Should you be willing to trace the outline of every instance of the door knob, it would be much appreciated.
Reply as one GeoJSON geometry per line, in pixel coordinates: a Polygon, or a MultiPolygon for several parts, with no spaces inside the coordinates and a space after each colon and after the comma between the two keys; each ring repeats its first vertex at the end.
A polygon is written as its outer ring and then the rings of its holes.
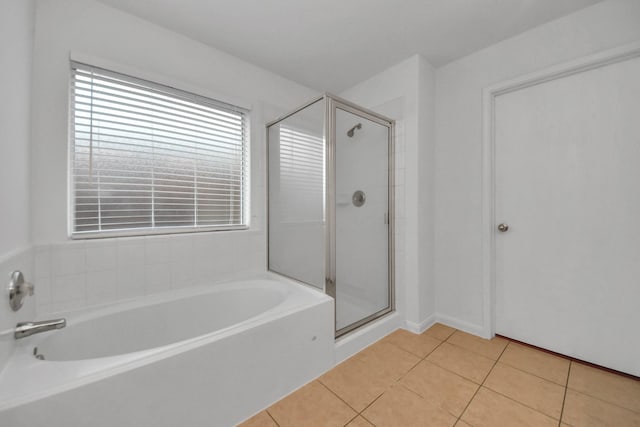
{"type": "Polygon", "coordinates": [[[509,226],[505,223],[502,223],[498,225],[498,230],[501,232],[505,232],[509,230],[509,226]]]}

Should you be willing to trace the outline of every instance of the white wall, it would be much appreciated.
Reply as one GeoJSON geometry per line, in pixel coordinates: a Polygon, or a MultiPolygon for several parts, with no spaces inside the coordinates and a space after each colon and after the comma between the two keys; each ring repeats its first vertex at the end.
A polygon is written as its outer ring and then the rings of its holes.
{"type": "Polygon", "coordinates": [[[33,110],[33,145],[31,166],[33,239],[36,246],[36,276],[41,314],[141,295],[190,284],[207,278],[214,280],[248,269],[265,269],[265,204],[264,123],[316,96],[316,92],[217,50],[92,0],[39,0],[37,4],[34,55],[33,93],[36,100],[33,110]],[[67,235],[68,200],[67,193],[69,61],[70,53],[80,54],[99,65],[198,93],[251,109],[252,213],[250,231],[209,233],[187,236],[110,239],[98,242],[69,242],[67,235]]]}
{"type": "Polygon", "coordinates": [[[488,326],[483,323],[484,314],[482,281],[481,136],[481,91],[487,86],[573,59],[640,39],[640,2],[633,0],[617,0],[600,3],[534,29],[442,67],[436,71],[436,121],[435,274],[437,310],[440,320],[474,333],[488,333],[488,326]]]}
{"type": "Polygon", "coordinates": [[[19,248],[27,247],[30,241],[29,224],[29,169],[30,105],[31,68],[33,44],[34,1],[0,0],[0,38],[3,44],[0,53],[0,92],[3,98],[0,104],[0,158],[2,162],[0,169],[0,246],[0,257],[19,248]]]}
{"type": "Polygon", "coordinates": [[[3,98],[0,104],[0,158],[2,162],[0,169],[0,285],[2,289],[0,301],[0,371],[14,348],[13,329],[17,322],[29,320],[34,316],[35,307],[34,298],[28,298],[19,312],[11,311],[4,290],[12,270],[21,270],[29,281],[33,280],[33,257],[30,247],[29,217],[30,213],[29,196],[30,106],[31,65],[32,61],[34,18],[34,1],[0,0],[0,39],[3,45],[0,51],[0,92],[3,98]]]}
{"type": "Polygon", "coordinates": [[[436,298],[434,268],[435,248],[435,99],[436,82],[435,77],[436,71],[424,58],[420,57],[418,67],[418,115],[420,119],[418,123],[418,162],[417,166],[418,174],[418,247],[419,252],[417,263],[418,273],[419,307],[418,319],[422,322],[419,330],[430,324],[435,313],[437,303],[436,298]]]}
{"type": "Polygon", "coordinates": [[[433,205],[428,199],[432,187],[431,178],[433,167],[433,109],[434,70],[421,56],[416,55],[342,93],[344,98],[396,120],[396,236],[396,309],[405,318],[409,329],[419,330],[430,323],[434,304],[434,286],[430,272],[432,243],[429,237],[433,227],[429,225],[433,217],[433,205]]]}

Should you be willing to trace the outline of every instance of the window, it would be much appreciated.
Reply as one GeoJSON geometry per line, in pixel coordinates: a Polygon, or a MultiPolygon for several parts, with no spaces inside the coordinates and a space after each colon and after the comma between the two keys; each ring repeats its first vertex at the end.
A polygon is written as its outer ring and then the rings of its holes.
{"type": "Polygon", "coordinates": [[[72,236],[89,237],[100,234],[150,234],[166,232],[246,228],[248,192],[248,151],[246,110],[179,90],[72,61],[72,125],[71,164],[72,236]]]}

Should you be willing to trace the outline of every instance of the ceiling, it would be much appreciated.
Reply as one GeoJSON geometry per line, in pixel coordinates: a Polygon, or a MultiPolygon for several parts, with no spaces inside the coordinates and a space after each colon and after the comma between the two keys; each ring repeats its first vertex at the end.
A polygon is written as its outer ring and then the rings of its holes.
{"type": "Polygon", "coordinates": [[[219,49],[314,89],[338,93],[417,53],[422,54],[434,66],[439,66],[532,28],[601,1],[597,0],[178,0],[99,0],[106,4],[125,11],[219,49]]]}

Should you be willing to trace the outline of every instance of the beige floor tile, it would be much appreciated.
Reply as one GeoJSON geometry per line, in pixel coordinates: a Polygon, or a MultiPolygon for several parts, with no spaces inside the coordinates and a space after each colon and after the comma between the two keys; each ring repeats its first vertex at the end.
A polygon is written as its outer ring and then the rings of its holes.
{"type": "Polygon", "coordinates": [[[634,412],[624,408],[608,403],[587,395],[569,389],[566,396],[563,413],[563,422],[576,427],[607,426],[623,427],[632,426],[636,427],[640,426],[640,413],[634,412]]]}
{"type": "Polygon", "coordinates": [[[358,416],[348,424],[347,425],[346,427],[372,427],[374,426],[361,416],[358,416]]]}
{"type": "Polygon", "coordinates": [[[410,390],[415,392],[428,401],[436,405],[457,417],[461,415],[467,405],[472,398],[479,386],[471,381],[446,370],[428,361],[422,361],[401,380],[401,384],[410,390]]]}
{"type": "Polygon", "coordinates": [[[387,387],[391,385],[394,381],[388,380],[386,381],[366,364],[363,361],[356,358],[350,358],[320,377],[319,381],[336,394],[358,412],[361,411],[383,393],[387,387]]]}
{"type": "Polygon", "coordinates": [[[262,411],[248,420],[240,424],[238,427],[278,427],[278,426],[269,415],[266,411],[262,411]]]}
{"type": "Polygon", "coordinates": [[[475,427],[492,427],[501,426],[518,427],[522,426],[533,427],[558,426],[558,421],[488,389],[482,386],[472,401],[461,417],[462,420],[475,427]]]}
{"type": "Polygon", "coordinates": [[[421,397],[400,385],[396,385],[389,389],[377,400],[361,414],[377,427],[394,426],[410,427],[415,426],[428,426],[432,427],[445,426],[453,426],[456,422],[457,418],[437,407],[421,397]]]}
{"type": "Polygon", "coordinates": [[[268,411],[280,427],[292,426],[296,427],[307,426],[343,426],[358,414],[321,384],[317,381],[313,381],[270,407],[268,411]]]}
{"type": "Polygon", "coordinates": [[[491,369],[495,362],[493,360],[463,348],[444,342],[425,359],[479,384],[481,384],[491,369]]]}
{"type": "Polygon", "coordinates": [[[424,335],[428,335],[440,340],[445,340],[452,334],[456,331],[456,329],[439,323],[436,323],[430,327],[430,328],[423,332],[424,335]]]}
{"type": "Polygon", "coordinates": [[[383,341],[391,343],[421,358],[423,358],[436,348],[442,341],[428,335],[412,333],[403,329],[399,329],[384,338],[383,341]]]}
{"type": "Polygon", "coordinates": [[[570,361],[566,359],[529,347],[514,342],[510,342],[503,353],[499,360],[503,363],[548,380],[560,385],[565,386],[566,384],[570,361]]]}
{"type": "Polygon", "coordinates": [[[629,378],[579,363],[574,362],[571,364],[568,387],[580,392],[640,413],[640,381],[629,378]]]}
{"type": "Polygon", "coordinates": [[[459,419],[455,425],[455,427],[472,427],[471,425],[460,419],[459,419]]]}
{"type": "Polygon", "coordinates": [[[366,364],[368,368],[374,372],[385,382],[396,381],[405,374],[420,361],[420,358],[392,344],[383,341],[379,341],[352,357],[355,359],[360,360],[366,364]]]}
{"type": "Polygon", "coordinates": [[[497,392],[521,403],[547,415],[560,419],[564,397],[565,388],[559,385],[533,375],[503,364],[498,362],[485,381],[483,386],[497,392]]]}
{"type": "Polygon", "coordinates": [[[509,341],[500,337],[494,337],[493,339],[489,340],[479,337],[460,331],[455,331],[447,340],[447,342],[451,343],[475,352],[494,360],[498,359],[509,341]]]}

